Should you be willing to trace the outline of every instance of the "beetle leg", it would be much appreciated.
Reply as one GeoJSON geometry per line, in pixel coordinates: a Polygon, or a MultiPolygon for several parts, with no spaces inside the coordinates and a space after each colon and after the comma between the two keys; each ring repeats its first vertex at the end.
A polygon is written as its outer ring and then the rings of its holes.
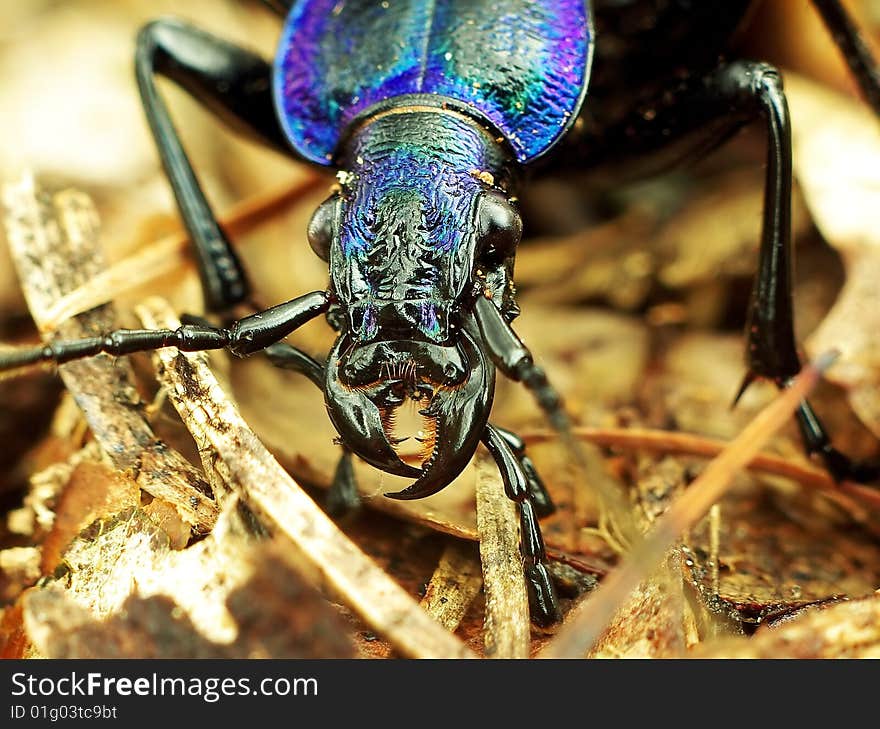
{"type": "Polygon", "coordinates": [[[839,0],[813,0],[813,3],[820,14],[834,41],[843,55],[844,59],[858,84],[865,99],[879,117],[880,115],[880,71],[875,60],[845,8],[839,0]]]}
{"type": "Polygon", "coordinates": [[[288,15],[295,0],[262,0],[263,4],[283,18],[288,15]]]}
{"type": "MultiPolygon", "coordinates": [[[[790,120],[780,72],[768,64],[742,60],[720,64],[708,74],[686,76],[675,80],[673,93],[643,100],[636,112],[603,131],[588,145],[576,146],[568,157],[596,167],[611,162],[609,155],[628,155],[651,158],[655,169],[707,153],[746,124],[761,117],[768,131],[767,161],[763,219],[757,272],[748,311],[746,332],[748,369],[736,400],[756,378],[765,378],[784,388],[802,368],[795,340],[792,294],[793,260],[791,240],[791,202],[792,172],[790,120]]],[[[807,452],[818,454],[836,479],[874,480],[880,473],[880,467],[855,464],[831,445],[830,439],[809,404],[804,401],[797,415],[807,452]]],[[[617,158],[616,163],[621,166],[625,160],[617,158]]]]}
{"type": "Polygon", "coordinates": [[[305,376],[323,392],[324,368],[322,364],[301,350],[284,342],[278,342],[267,347],[264,352],[272,365],[279,368],[296,372],[305,376]]]}
{"type": "Polygon", "coordinates": [[[520,466],[527,477],[529,490],[529,496],[538,517],[546,517],[556,512],[556,507],[532,461],[526,453],[526,447],[524,442],[517,434],[496,425],[494,427],[497,432],[505,441],[519,461],[520,466]]]}
{"type": "MultiPolygon", "coordinates": [[[[353,468],[351,451],[343,445],[343,451],[334,473],[329,489],[324,500],[324,509],[332,516],[342,516],[358,510],[362,504],[353,468]]],[[[277,367],[303,374],[323,392],[325,375],[323,365],[306,353],[284,342],[279,342],[266,348],[265,353],[272,364],[277,367]]]]}
{"type": "MultiPolygon", "coordinates": [[[[741,107],[756,109],[764,119],[768,130],[768,145],[763,222],[758,267],[750,301],[746,330],[748,370],[735,401],[739,398],[756,377],[768,378],[781,388],[786,387],[802,367],[795,340],[792,294],[793,262],[791,234],[791,200],[792,170],[790,121],[780,73],[764,64],[741,61],[718,69],[714,87],[720,95],[741,107]]],[[[856,463],[836,449],[808,401],[804,400],[797,411],[797,418],[807,453],[819,455],[834,478],[870,481],[880,476],[878,465],[856,463]]]]}
{"type": "Polygon", "coordinates": [[[330,488],[327,493],[324,500],[324,508],[329,515],[339,518],[356,513],[362,505],[362,499],[359,492],[353,466],[351,451],[343,446],[342,453],[334,473],[330,488]]]}
{"type": "MultiPolygon", "coordinates": [[[[518,336],[496,305],[491,300],[479,295],[474,304],[474,319],[484,346],[494,364],[505,376],[524,385],[531,393],[550,424],[561,437],[563,443],[582,471],[586,468],[586,461],[582,448],[574,435],[571,421],[567,413],[561,396],[549,380],[544,370],[536,364],[530,351],[518,336]]],[[[539,510],[553,509],[552,502],[548,505],[542,497],[537,503],[539,510]]],[[[534,472],[534,467],[529,459],[527,468],[534,472]]]]}
{"type": "Polygon", "coordinates": [[[763,217],[757,272],[749,306],[746,331],[749,371],[737,398],[755,377],[767,378],[782,386],[799,372],[801,366],[794,335],[794,317],[792,297],[793,261],[791,239],[791,195],[792,179],[791,132],[788,108],[779,71],[765,64],[741,61],[719,67],[709,82],[714,93],[738,109],[762,116],[767,126],[768,140],[763,217]]]}
{"type": "Polygon", "coordinates": [[[275,115],[271,89],[271,66],[260,57],[178,20],[160,19],[145,26],[138,35],[135,64],[136,76],[145,112],[185,225],[194,244],[206,305],[209,311],[223,312],[248,299],[250,288],[242,266],[223,230],[219,226],[192,168],[164,102],[156,87],[155,75],[163,75],[174,82],[206,106],[228,125],[246,132],[263,143],[291,154],[275,115]]]}
{"type": "Polygon", "coordinates": [[[520,460],[511,448],[505,436],[495,427],[490,424],[486,428],[483,438],[484,443],[498,465],[504,485],[506,496],[517,504],[520,520],[520,548],[523,559],[524,572],[528,590],[531,616],[536,623],[545,627],[561,620],[561,612],[555,590],[546,563],[545,547],[530,493],[529,477],[521,466],[520,460]]]}
{"type": "Polygon", "coordinates": [[[762,233],[757,276],[749,307],[747,332],[749,372],[744,380],[740,395],[755,377],[767,377],[781,385],[801,369],[793,332],[791,227],[791,136],[788,110],[779,72],[767,64],[743,61],[721,64],[707,74],[692,74],[669,80],[670,93],[644,99],[633,113],[606,129],[588,144],[586,139],[576,155],[582,164],[597,166],[610,164],[615,154],[627,156],[616,163],[622,164],[632,159],[650,158],[655,170],[705,154],[751,121],[763,116],[768,130],[768,149],[762,233]]]}
{"type": "Polygon", "coordinates": [[[801,402],[797,414],[797,418],[801,434],[808,453],[820,455],[828,470],[837,481],[846,480],[852,480],[864,483],[875,481],[880,477],[880,463],[872,462],[856,462],[833,447],[829,437],[822,423],[807,400],[801,402]]]}
{"type": "MultiPolygon", "coordinates": [[[[802,368],[795,341],[792,293],[793,263],[791,232],[791,202],[792,170],[790,121],[780,73],[765,64],[740,61],[723,67],[716,73],[714,89],[724,98],[741,107],[756,109],[764,119],[768,129],[768,144],[763,221],[758,267],[750,302],[746,328],[748,371],[737,395],[736,401],[756,377],[769,379],[783,389],[802,368]]],[[[809,403],[805,399],[798,408],[797,417],[805,447],[809,454],[818,454],[835,479],[873,480],[880,475],[880,469],[876,465],[855,463],[835,448],[809,403]]]]}

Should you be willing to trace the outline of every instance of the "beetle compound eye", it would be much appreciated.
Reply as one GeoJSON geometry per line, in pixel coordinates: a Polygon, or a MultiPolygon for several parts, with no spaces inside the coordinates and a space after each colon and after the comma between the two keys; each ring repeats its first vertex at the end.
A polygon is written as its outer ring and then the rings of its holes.
{"type": "Polygon", "coordinates": [[[482,256],[498,260],[504,259],[514,253],[522,235],[522,222],[519,214],[505,196],[496,192],[487,192],[482,195],[478,204],[477,218],[478,238],[479,248],[482,256]]]}
{"type": "Polygon", "coordinates": [[[329,252],[334,233],[339,201],[338,195],[333,195],[322,203],[314,213],[308,226],[307,235],[309,243],[313,251],[323,260],[329,262],[329,252]]]}

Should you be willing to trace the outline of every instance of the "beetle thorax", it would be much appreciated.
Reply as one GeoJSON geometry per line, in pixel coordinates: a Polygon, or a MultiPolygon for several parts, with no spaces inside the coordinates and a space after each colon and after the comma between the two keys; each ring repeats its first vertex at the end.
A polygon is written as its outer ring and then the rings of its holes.
{"type": "Polygon", "coordinates": [[[475,218],[478,195],[503,177],[503,152],[489,135],[468,119],[432,109],[424,112],[386,113],[360,129],[352,138],[340,182],[342,188],[337,237],[331,250],[331,276],[335,294],[348,313],[350,331],[357,341],[367,342],[398,337],[445,344],[454,335],[456,306],[472,290],[476,248],[475,218]]]}

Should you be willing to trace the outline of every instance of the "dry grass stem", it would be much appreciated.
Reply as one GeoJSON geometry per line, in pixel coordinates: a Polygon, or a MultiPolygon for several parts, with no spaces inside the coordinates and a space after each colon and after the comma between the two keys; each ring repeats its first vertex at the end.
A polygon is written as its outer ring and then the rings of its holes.
{"type": "MultiPolygon", "coordinates": [[[[598,445],[631,450],[641,450],[671,455],[697,456],[711,458],[718,456],[728,446],[728,442],[693,434],[651,429],[629,428],[599,428],[579,427],[572,430],[575,437],[598,445]]],[[[874,508],[880,508],[880,492],[866,485],[847,481],[838,483],[824,470],[769,454],[757,454],[744,466],[748,469],[787,478],[800,484],[832,494],[845,493],[874,508]]],[[[520,435],[526,443],[541,443],[554,440],[558,437],[554,432],[547,430],[524,431],[520,435]]]]}
{"type": "MultiPolygon", "coordinates": [[[[572,496],[574,507],[574,524],[582,524],[586,522],[584,514],[588,512],[589,497],[591,490],[598,499],[599,511],[597,528],[580,528],[577,533],[577,540],[582,542],[585,535],[592,534],[601,538],[618,554],[624,553],[632,542],[638,538],[638,532],[629,507],[625,500],[622,486],[606,471],[604,459],[596,446],[590,443],[582,443],[580,449],[583,456],[583,470],[586,477],[585,487],[574,489],[572,496]]],[[[590,551],[583,546],[579,551],[590,551]]]]}
{"type": "Polygon", "coordinates": [[[712,461],[684,494],[674,502],[645,538],[635,546],[624,562],[605,579],[595,593],[568,614],[564,625],[556,637],[541,653],[541,657],[556,658],[581,658],[592,648],[616,613],[635,588],[652,573],[669,549],[673,548],[681,534],[696,523],[724,493],[739,469],[749,462],[768,439],[791,418],[800,403],[818,382],[822,371],[832,362],[828,356],[805,368],[790,387],[760,413],[724,451],[712,461]]]}
{"type": "Polygon", "coordinates": [[[486,656],[494,658],[527,658],[529,654],[530,636],[529,607],[520,551],[519,520],[515,504],[507,498],[496,466],[490,459],[480,458],[476,464],[476,512],[486,605],[484,643],[486,656]]]}
{"type": "MultiPolygon", "coordinates": [[[[694,434],[642,428],[601,428],[579,427],[574,429],[575,437],[595,444],[620,450],[653,452],[662,454],[714,458],[728,446],[729,442],[694,434]]],[[[746,465],[749,470],[786,478],[805,487],[817,489],[836,501],[846,501],[850,513],[858,513],[864,506],[874,510],[880,509],[880,490],[853,482],[835,482],[825,470],[768,453],[762,453],[753,457],[746,465]]],[[[479,536],[473,523],[441,510],[428,502],[401,502],[382,499],[373,499],[367,502],[367,506],[405,521],[421,525],[436,531],[471,541],[477,541],[479,536]]],[[[579,554],[576,558],[555,546],[553,535],[547,535],[547,551],[550,558],[571,564],[579,570],[599,575],[606,574],[607,566],[603,561],[579,554]]],[[[556,432],[541,430],[521,430],[520,435],[529,444],[538,444],[558,440],[556,432]]]]}
{"type": "Polygon", "coordinates": [[[469,607],[478,594],[482,585],[482,579],[479,560],[473,545],[455,541],[446,547],[426,589],[421,606],[446,629],[453,632],[457,629],[469,607]]]}
{"type": "MultiPolygon", "coordinates": [[[[169,396],[189,429],[212,445],[222,462],[229,484],[249,507],[273,532],[284,535],[294,548],[300,570],[347,605],[375,631],[386,638],[402,655],[410,657],[469,657],[474,655],[462,642],[439,625],[392,579],[345,536],[283,469],[252,432],[222,389],[201,355],[188,355],[167,348],[155,354],[159,378],[169,390],[169,396]]],[[[165,302],[153,299],[150,304],[138,308],[138,313],[145,325],[152,328],[173,327],[180,325],[165,302]]]]}

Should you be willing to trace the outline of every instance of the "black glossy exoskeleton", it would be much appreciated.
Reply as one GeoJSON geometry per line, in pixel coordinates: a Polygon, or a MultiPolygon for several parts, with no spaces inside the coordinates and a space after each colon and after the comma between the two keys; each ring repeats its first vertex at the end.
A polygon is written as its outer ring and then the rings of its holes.
{"type": "MultiPolygon", "coordinates": [[[[118,355],[170,346],[189,351],[225,348],[240,357],[264,350],[276,365],[306,374],[324,393],[328,412],[344,446],[335,495],[351,491],[351,453],[390,473],[415,478],[414,483],[391,498],[422,498],[450,484],[483,441],[500,468],[508,496],[519,505],[524,563],[534,620],[546,624],[559,619],[559,609],[547,568],[537,516],[553,508],[519,438],[489,423],[496,369],[527,386],[558,430],[569,428],[561,400],[510,325],[518,311],[514,298],[513,263],[522,228],[514,196],[526,173],[540,163],[582,169],[707,151],[746,123],[761,119],[768,133],[768,165],[759,266],[749,311],[746,385],[757,376],[784,387],[801,368],[791,322],[791,148],[788,112],[780,74],[767,64],[724,57],[730,39],[754,4],[748,0],[297,0],[265,0],[286,22],[275,64],[175,19],[146,25],[137,39],[136,77],[150,125],[197,256],[208,311],[223,315],[250,299],[251,289],[237,257],[211,211],[154,82],[157,75],[168,77],[216,113],[221,120],[287,155],[339,170],[337,191],[316,211],[307,233],[312,249],[329,264],[330,286],[220,327],[195,322],[174,331],[116,331],[104,337],[20,351],[0,360],[3,369],[44,361],[62,362],[103,353],[118,355]],[[427,435],[419,468],[401,459],[389,425],[397,408],[409,399],[421,404],[427,435]],[[323,364],[280,340],[322,312],[340,336],[323,364]]],[[[880,112],[877,74],[838,0],[814,0],[869,99],[880,112]]],[[[798,416],[807,449],[821,454],[834,476],[867,479],[877,475],[836,451],[809,405],[804,401],[798,416]]]]}

